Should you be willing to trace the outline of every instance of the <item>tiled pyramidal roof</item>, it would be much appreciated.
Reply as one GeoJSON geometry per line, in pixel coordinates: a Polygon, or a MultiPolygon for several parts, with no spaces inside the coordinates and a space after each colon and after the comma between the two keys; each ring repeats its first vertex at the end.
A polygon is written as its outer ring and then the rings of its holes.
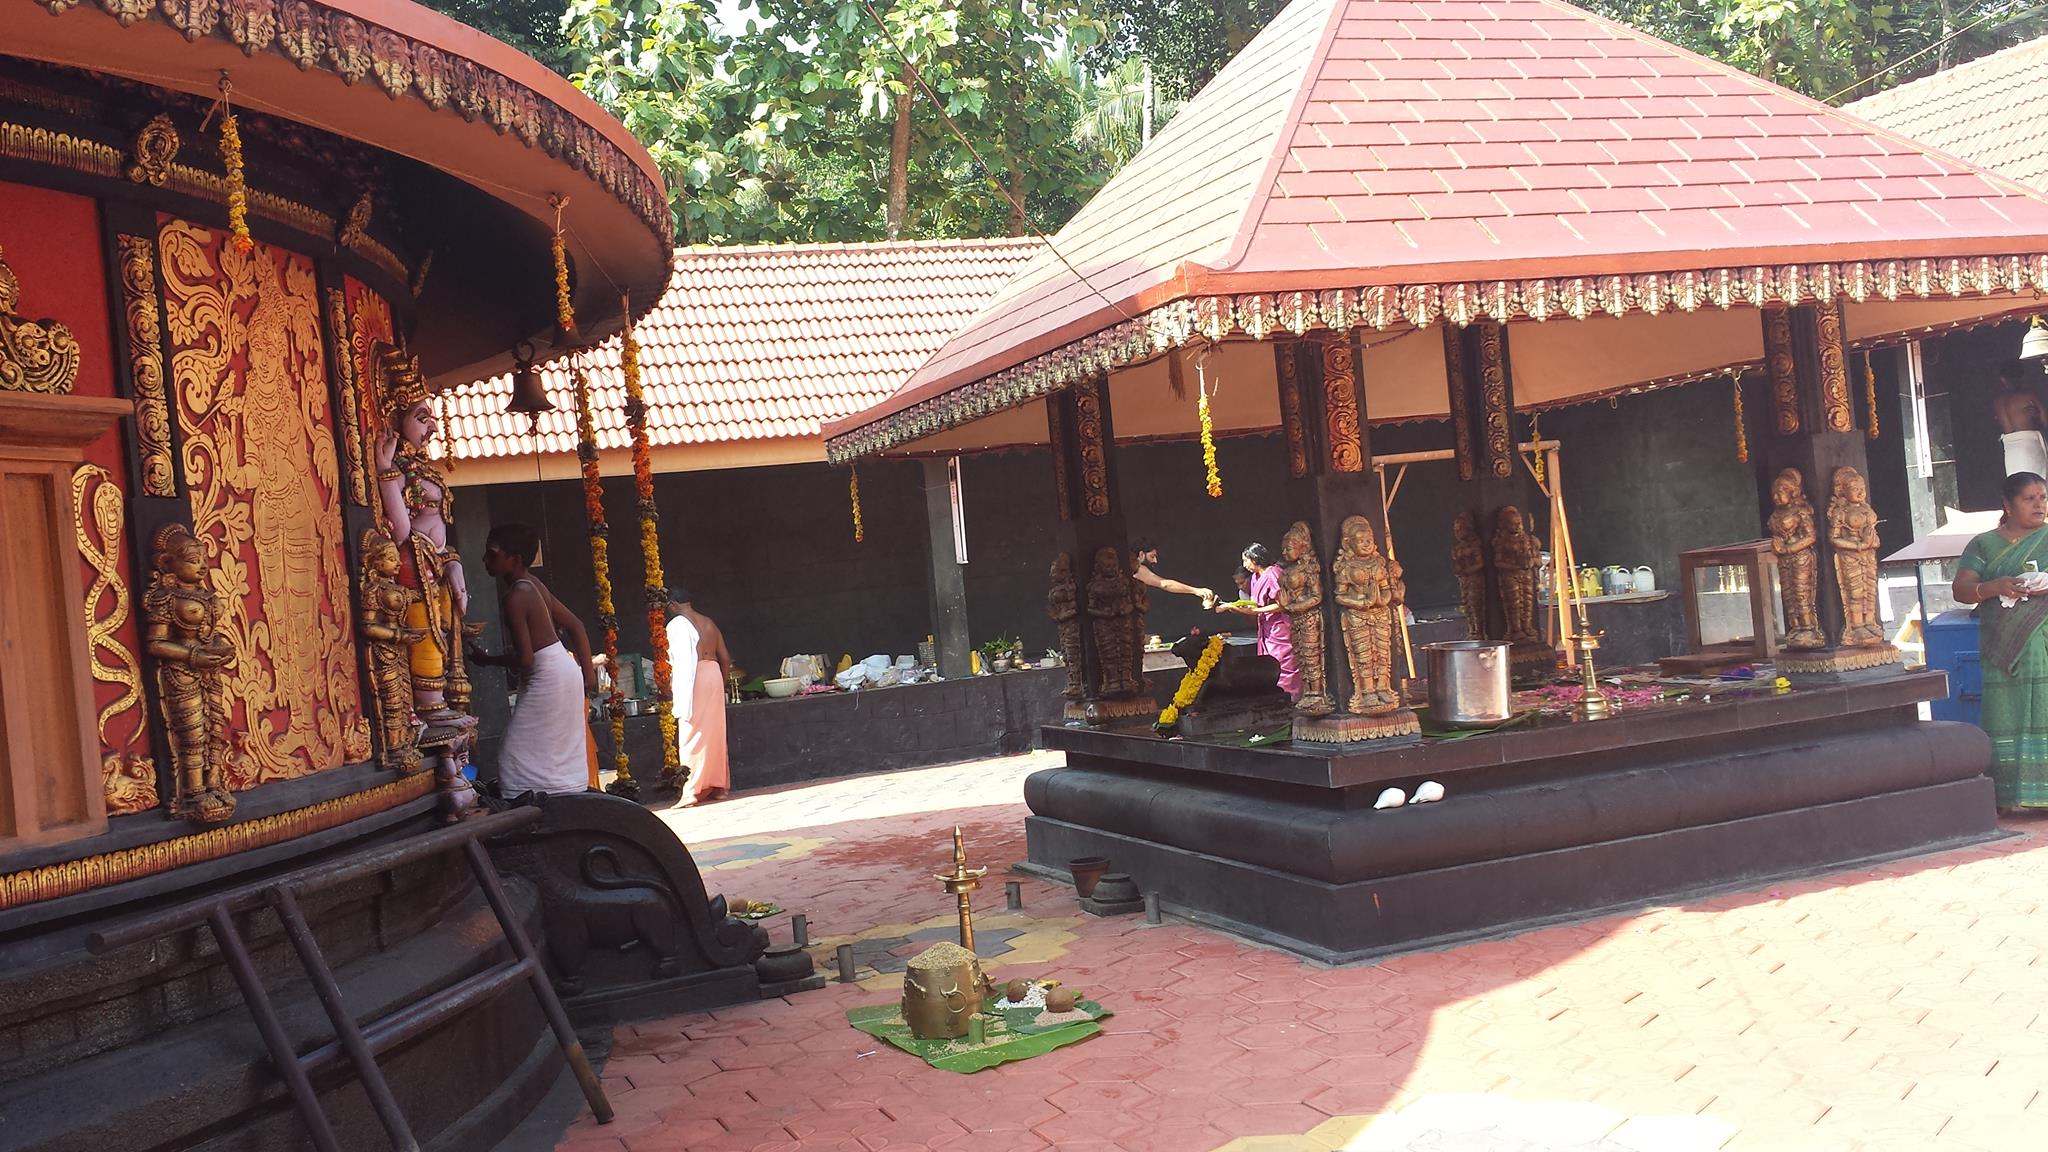
{"type": "MultiPolygon", "coordinates": [[[[637,327],[651,443],[657,447],[819,436],[822,421],[852,414],[888,396],[1043,246],[1035,237],[997,239],[679,249],[667,292],[637,327]]],[[[446,394],[447,435],[457,461],[575,452],[574,388],[567,362],[543,368],[544,388],[557,409],[541,417],[537,446],[526,417],[504,413],[512,391],[509,375],[458,387],[446,394]]],[[[629,447],[616,337],[589,354],[594,421],[601,452],[629,447]]]]}
{"type": "Polygon", "coordinates": [[[2048,190],[2048,37],[2043,37],[1846,105],[1845,111],[1918,140],[2034,188],[2048,190]]]}

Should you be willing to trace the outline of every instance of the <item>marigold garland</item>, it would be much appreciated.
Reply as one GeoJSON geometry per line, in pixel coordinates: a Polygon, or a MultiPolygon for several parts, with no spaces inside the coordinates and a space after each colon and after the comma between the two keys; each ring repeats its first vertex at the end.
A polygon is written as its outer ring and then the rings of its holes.
{"type": "Polygon", "coordinates": [[[622,333],[621,364],[626,394],[625,413],[632,440],[633,461],[638,510],[641,520],[641,542],[645,566],[644,596],[653,658],[657,708],[663,743],[663,778],[672,780],[679,789],[687,784],[687,773],[681,761],[678,730],[672,711],[672,664],[667,642],[665,612],[667,594],[658,538],[658,510],[655,502],[651,458],[637,340],[633,330],[630,297],[621,299],[625,325],[622,333]]]}
{"type": "Polygon", "coordinates": [[[854,542],[858,544],[864,542],[864,527],[857,468],[850,469],[849,488],[854,542]]]}
{"type": "Polygon", "coordinates": [[[613,759],[617,777],[610,790],[628,796],[638,791],[631,774],[624,735],[624,694],[618,678],[618,624],[609,567],[608,528],[604,509],[588,374],[578,367],[573,376],[577,411],[578,453],[584,489],[586,519],[590,536],[598,610],[607,664],[612,670],[612,687],[605,704],[613,745],[613,759]]]}
{"type": "Polygon", "coordinates": [[[1198,396],[1197,410],[1200,427],[1200,434],[1206,478],[1206,491],[1211,498],[1221,498],[1223,492],[1217,460],[1213,424],[1207,391],[1204,386],[1198,396]]]}
{"type": "Polygon", "coordinates": [[[1208,638],[1203,651],[1194,667],[1184,675],[1170,705],[1162,710],[1154,725],[1155,730],[1163,734],[1176,729],[1183,710],[1192,705],[1220,660],[1226,638],[1220,634],[1208,638]]]}
{"type": "Polygon", "coordinates": [[[1880,419],[1878,409],[1878,398],[1869,350],[1865,349],[1861,354],[1866,386],[1866,401],[1868,412],[1867,439],[1874,441],[1880,438],[1880,419]]]}
{"type": "MultiPolygon", "coordinates": [[[[231,244],[235,251],[246,254],[253,251],[254,245],[247,223],[248,204],[243,151],[237,118],[231,110],[221,116],[220,149],[224,165],[227,188],[228,219],[231,235],[231,244]]],[[[223,81],[223,101],[228,89],[223,81]]]]}
{"type": "Polygon", "coordinates": [[[558,197],[551,200],[555,211],[555,226],[551,242],[554,270],[558,326],[564,336],[576,333],[576,324],[571,297],[569,276],[562,219],[562,213],[567,201],[558,197]]]}
{"type": "Polygon", "coordinates": [[[1746,421],[1744,409],[1741,377],[1739,373],[1732,376],[1733,386],[1733,411],[1736,439],[1736,453],[1738,462],[1749,463],[1750,457],[1746,429],[1746,421]]]}

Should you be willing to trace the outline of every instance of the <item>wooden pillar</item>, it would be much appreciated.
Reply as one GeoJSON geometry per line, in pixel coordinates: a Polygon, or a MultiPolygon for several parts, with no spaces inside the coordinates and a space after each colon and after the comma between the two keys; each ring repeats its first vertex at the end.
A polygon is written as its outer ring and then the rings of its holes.
{"type": "Polygon", "coordinates": [[[950,464],[946,458],[928,458],[922,461],[922,479],[927,517],[929,573],[929,604],[939,671],[947,680],[970,675],[971,645],[962,559],[956,554],[950,464]]]}
{"type": "MultiPolygon", "coordinates": [[[[1387,527],[1376,474],[1372,468],[1367,391],[1362,369],[1362,348],[1356,332],[1304,340],[1285,340],[1276,345],[1276,373],[1290,476],[1285,489],[1290,520],[1307,524],[1321,576],[1324,649],[1320,655],[1328,695],[1338,711],[1329,717],[1298,717],[1294,727],[1295,740],[1338,744],[1412,738],[1418,730],[1412,713],[1405,709],[1379,716],[1352,716],[1346,707],[1355,684],[1343,637],[1343,611],[1337,603],[1334,568],[1342,543],[1342,524],[1354,515],[1366,518],[1384,555],[1387,527]]],[[[1297,645],[1297,659],[1317,658],[1297,645]]]]}
{"type": "MultiPolygon", "coordinates": [[[[1511,507],[1521,510],[1527,529],[1548,544],[1548,509],[1519,455],[1510,337],[1506,326],[1482,321],[1460,329],[1444,326],[1446,383],[1465,511],[1473,515],[1488,562],[1485,574],[1484,619],[1479,628],[1481,637],[1498,641],[1506,636],[1506,620],[1493,541],[1502,510],[1511,507]]],[[[1517,665],[1549,664],[1548,649],[1517,652],[1517,665]]],[[[1446,524],[1443,539],[1450,539],[1452,526],[1446,524]]]]}
{"type": "MultiPolygon", "coordinates": [[[[1837,571],[1837,551],[1830,540],[1830,510],[1835,475],[1850,468],[1868,484],[1869,464],[1865,431],[1858,427],[1839,308],[1832,304],[1762,309],[1766,362],[1771,394],[1770,431],[1765,450],[1756,456],[1759,505],[1766,526],[1774,509],[1773,480],[1785,469],[1798,470],[1814,514],[1816,587],[1819,622],[1829,647],[1819,651],[1780,651],[1779,668],[1791,675],[1825,676],[1898,664],[1897,653],[1887,645],[1843,645],[1846,617],[1837,571]]],[[[1875,605],[1876,589],[1873,585],[1864,594],[1875,605]]]]}
{"type": "Polygon", "coordinates": [[[1113,554],[1113,564],[1137,596],[1144,593],[1131,578],[1131,555],[1115,477],[1114,424],[1106,375],[1082,381],[1047,397],[1048,432],[1052,448],[1058,520],[1055,536],[1058,551],[1070,565],[1072,597],[1080,616],[1081,695],[1068,701],[1068,717],[1093,723],[1154,713],[1153,704],[1142,674],[1143,617],[1109,619],[1090,614],[1090,583],[1098,574],[1098,560],[1106,550],[1113,554]],[[1118,681],[1112,666],[1119,658],[1133,662],[1138,690],[1118,681]]]}

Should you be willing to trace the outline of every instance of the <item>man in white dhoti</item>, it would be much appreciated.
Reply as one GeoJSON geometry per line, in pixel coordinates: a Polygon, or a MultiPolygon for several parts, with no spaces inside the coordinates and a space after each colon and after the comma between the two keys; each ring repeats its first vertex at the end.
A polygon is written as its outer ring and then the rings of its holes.
{"type": "Polygon", "coordinates": [[[2048,427],[2048,413],[2035,387],[2039,378],[2029,361],[2015,360],[2007,362],[2000,367],[2000,389],[1994,400],[1995,412],[2002,434],[2006,476],[2021,473],[2048,474],[2048,441],[2044,441],[2043,429],[2048,427]]]}
{"type": "Polygon", "coordinates": [[[483,566],[499,583],[501,616],[509,642],[507,651],[495,656],[472,650],[471,662],[510,668],[518,677],[521,690],[503,741],[499,775],[500,793],[509,798],[529,792],[557,793],[586,791],[589,785],[587,749],[588,698],[596,683],[587,634],[580,622],[528,571],[540,548],[537,534],[527,524],[509,523],[494,526],[487,539],[483,566]]]}

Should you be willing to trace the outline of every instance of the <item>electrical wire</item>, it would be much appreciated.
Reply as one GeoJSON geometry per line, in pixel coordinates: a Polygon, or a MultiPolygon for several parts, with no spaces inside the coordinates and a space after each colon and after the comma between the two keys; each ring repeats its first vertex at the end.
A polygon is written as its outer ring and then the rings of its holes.
{"type": "Polygon", "coordinates": [[[1989,11],[1970,24],[1908,56],[1823,98],[1821,102],[1831,104],[1840,97],[1888,74],[1907,64],[1941,48],[1992,19],[1999,12],[1989,11]]]}

